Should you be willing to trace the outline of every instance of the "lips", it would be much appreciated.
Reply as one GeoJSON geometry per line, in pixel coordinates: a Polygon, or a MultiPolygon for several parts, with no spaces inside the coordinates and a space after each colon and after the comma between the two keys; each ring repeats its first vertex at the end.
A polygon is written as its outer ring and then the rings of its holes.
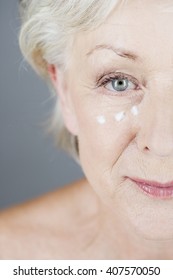
{"type": "Polygon", "coordinates": [[[133,182],[134,182],[136,186],[140,188],[144,193],[150,196],[162,199],[171,198],[173,197],[173,181],[167,182],[168,183],[163,183],[152,181],[145,180],[137,178],[128,178],[133,182]]]}

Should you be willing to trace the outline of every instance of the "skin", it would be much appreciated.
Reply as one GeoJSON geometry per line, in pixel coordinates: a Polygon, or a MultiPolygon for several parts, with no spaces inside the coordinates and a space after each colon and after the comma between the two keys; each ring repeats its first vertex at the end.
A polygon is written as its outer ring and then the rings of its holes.
{"type": "Polygon", "coordinates": [[[147,1],[132,0],[112,11],[105,23],[95,30],[81,33],[75,37],[74,44],[68,69],[65,73],[61,73],[57,66],[49,66],[50,75],[59,95],[65,124],[71,133],[78,136],[79,144],[80,161],[87,179],[48,196],[44,197],[39,200],[1,214],[1,222],[4,234],[1,238],[6,245],[2,253],[2,258],[15,257],[18,243],[22,244],[17,256],[25,258],[31,258],[104,259],[173,259],[173,199],[160,199],[147,196],[127,178],[136,177],[163,183],[173,180],[172,170],[173,162],[173,70],[172,66],[173,60],[172,13],[164,12],[162,5],[171,4],[171,1],[147,1]],[[111,85],[97,87],[96,81],[104,72],[106,76],[111,72],[125,73],[134,78],[141,89],[128,88],[122,98],[113,91],[111,85]],[[91,51],[98,45],[107,44],[117,47],[122,47],[132,51],[140,57],[137,62],[121,57],[109,49],[91,51]],[[122,111],[126,112],[126,117],[120,122],[115,121],[114,115],[122,111]],[[102,114],[106,119],[105,124],[99,124],[96,118],[102,114]],[[136,105],[140,113],[134,116],[131,112],[132,107],[136,105]],[[24,251],[22,246],[26,245],[30,239],[30,246],[24,251]],[[40,250],[36,252],[35,247],[38,242],[40,250]],[[13,229],[14,239],[9,229],[13,229]],[[28,228],[24,228],[27,220],[28,228]]]}

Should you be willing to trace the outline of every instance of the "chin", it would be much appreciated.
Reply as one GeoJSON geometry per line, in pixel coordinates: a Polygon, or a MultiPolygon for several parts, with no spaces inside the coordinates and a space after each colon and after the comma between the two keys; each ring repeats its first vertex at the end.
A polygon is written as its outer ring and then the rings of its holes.
{"type": "Polygon", "coordinates": [[[118,219],[123,228],[126,228],[126,231],[137,237],[141,237],[147,240],[160,241],[173,240],[173,218],[172,203],[172,199],[168,200],[157,199],[148,196],[141,191],[132,184],[130,185],[128,181],[125,180],[121,186],[121,192],[119,191],[116,198],[112,204],[112,209],[114,213],[118,219]],[[117,216],[117,209],[119,210],[117,216]]]}
{"type": "Polygon", "coordinates": [[[173,242],[173,223],[169,223],[171,222],[168,220],[164,222],[166,223],[159,222],[155,217],[148,219],[148,221],[142,217],[140,217],[140,218],[137,222],[136,218],[135,221],[130,221],[134,223],[133,225],[136,235],[143,238],[144,240],[159,241],[168,241],[172,240],[173,242]]]}

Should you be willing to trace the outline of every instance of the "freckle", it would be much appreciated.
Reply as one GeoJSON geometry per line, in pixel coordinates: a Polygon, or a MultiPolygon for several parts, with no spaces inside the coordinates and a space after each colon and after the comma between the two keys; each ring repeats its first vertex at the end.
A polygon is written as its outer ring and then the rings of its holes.
{"type": "Polygon", "coordinates": [[[137,106],[133,106],[131,109],[131,113],[135,116],[137,116],[139,114],[139,110],[138,110],[137,106]]]}
{"type": "Polygon", "coordinates": [[[97,122],[100,124],[105,124],[106,122],[106,120],[104,116],[102,115],[98,116],[97,117],[97,122]]]}
{"type": "Polygon", "coordinates": [[[125,112],[123,111],[118,113],[115,115],[115,120],[118,122],[124,119],[125,117],[125,112]]]}

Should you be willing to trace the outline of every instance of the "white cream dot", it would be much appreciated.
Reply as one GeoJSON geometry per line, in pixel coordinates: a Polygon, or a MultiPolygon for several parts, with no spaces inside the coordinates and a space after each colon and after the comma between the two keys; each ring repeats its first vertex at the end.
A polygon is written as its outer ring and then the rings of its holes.
{"type": "Polygon", "coordinates": [[[123,111],[120,112],[115,115],[115,120],[119,122],[120,121],[124,119],[125,117],[125,112],[123,111]]]}
{"type": "Polygon", "coordinates": [[[100,124],[105,124],[106,122],[106,120],[104,116],[102,115],[98,116],[97,117],[97,122],[100,124]]]}
{"type": "Polygon", "coordinates": [[[136,107],[138,106],[133,106],[131,109],[131,113],[135,116],[137,116],[139,112],[138,108],[136,107]]]}

